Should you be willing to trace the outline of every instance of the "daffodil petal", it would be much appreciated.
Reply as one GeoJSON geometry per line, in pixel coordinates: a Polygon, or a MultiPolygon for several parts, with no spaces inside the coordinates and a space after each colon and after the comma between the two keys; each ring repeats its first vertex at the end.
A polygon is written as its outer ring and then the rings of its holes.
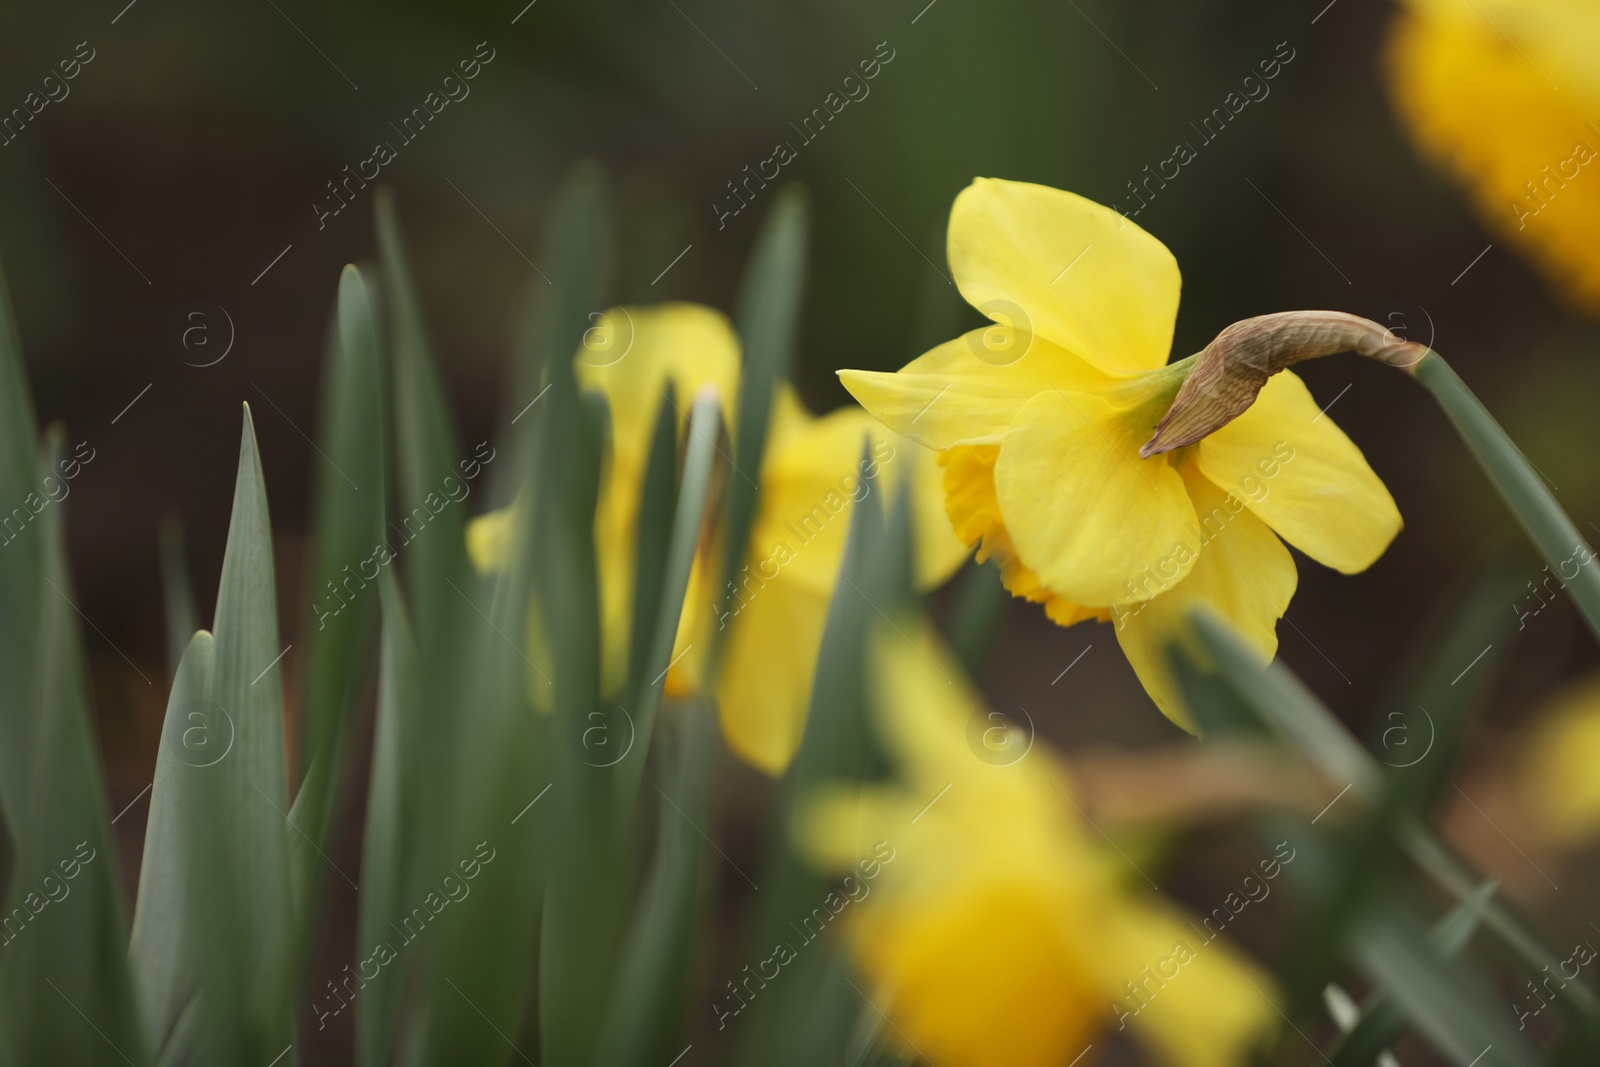
{"type": "MultiPolygon", "coordinates": [[[[731,412],[739,381],[739,345],[730,323],[720,311],[692,303],[667,303],[649,307],[621,307],[610,309],[595,319],[575,357],[575,370],[581,388],[603,393],[610,409],[616,452],[628,461],[644,462],[658,411],[664,401],[666,381],[674,381],[680,398],[691,396],[707,385],[715,388],[722,400],[725,421],[731,412]]],[[[687,410],[687,404],[677,399],[679,406],[687,410]]]]}
{"type": "Polygon", "coordinates": [[[1229,1067],[1249,1061],[1248,1050],[1278,1016],[1269,995],[1276,989],[1271,977],[1224,942],[1206,939],[1174,909],[1152,903],[1108,910],[1098,928],[1103,945],[1088,955],[1103,986],[1116,991],[1116,1016],[1135,1039],[1157,1051],[1159,1062],[1176,1067],[1229,1067]]]}
{"type": "Polygon", "coordinates": [[[1528,815],[1547,840],[1560,845],[1576,845],[1600,834],[1600,775],[1595,775],[1595,754],[1600,751],[1600,680],[1593,679],[1563,694],[1536,723],[1522,754],[1515,778],[1517,789],[1528,815]]]}
{"type": "Polygon", "coordinates": [[[782,434],[773,434],[763,467],[761,511],[752,535],[750,573],[766,578],[779,569],[825,596],[834,588],[844,553],[851,514],[858,502],[881,493],[892,499],[908,477],[912,480],[913,534],[916,574],[920,588],[930,588],[947,580],[965,558],[968,549],[956,536],[942,509],[941,476],[936,455],[887,429],[863,410],[851,405],[815,419],[801,412],[782,434]]]}
{"type": "Polygon", "coordinates": [[[703,692],[706,687],[713,626],[716,616],[711,587],[722,567],[720,553],[700,552],[693,561],[664,684],[666,695],[681,699],[703,692]]]}
{"type": "Polygon", "coordinates": [[[871,690],[887,746],[894,753],[899,771],[914,793],[931,786],[933,779],[943,777],[936,789],[950,782],[950,772],[987,769],[973,763],[964,730],[983,702],[945,644],[937,638],[925,618],[909,617],[879,624],[870,637],[871,690]]]}
{"type": "Polygon", "coordinates": [[[1052,593],[1090,608],[1144,599],[1154,594],[1149,577],[1157,573],[1165,584],[1179,580],[1194,564],[1195,512],[1179,474],[1166,458],[1140,459],[1138,449],[1150,432],[1145,420],[1092,394],[1051,391],[1032,399],[1018,415],[1002,444],[994,472],[997,501],[1020,560],[1052,593]]]}
{"type": "Polygon", "coordinates": [[[958,445],[998,441],[1017,411],[1036,394],[1051,388],[1093,390],[1114,384],[1116,380],[1045,338],[996,325],[976,330],[940,345],[893,373],[844,370],[837,372],[843,384],[866,410],[895,432],[936,450],[958,445]]]}
{"type": "Polygon", "coordinates": [[[1242,641],[1268,663],[1277,649],[1276,623],[1286,610],[1298,582],[1293,557],[1266,524],[1195,471],[1186,467],[1182,473],[1197,510],[1209,519],[1196,563],[1186,577],[1150,600],[1112,611],[1118,641],[1148,694],[1167,718],[1191,732],[1195,728],[1166,662],[1167,646],[1183,633],[1190,610],[1204,606],[1225,618],[1242,641]]]}
{"type": "Polygon", "coordinates": [[[912,480],[914,564],[919,587],[927,588],[946,580],[968,554],[940,507],[940,472],[934,454],[889,431],[860,408],[846,407],[813,419],[787,390],[780,394],[761,478],[763,493],[746,563],[735,577],[728,614],[717,624],[732,627],[719,691],[724,732],[734,751],[766,773],[780,774],[791,758],[802,733],[829,600],[838,581],[854,507],[884,505],[873,494],[896,494],[908,478],[912,480]]]}
{"type": "MultiPolygon", "coordinates": [[[[480,574],[492,574],[504,567],[509,556],[515,516],[513,507],[507,506],[484,514],[469,521],[466,531],[468,554],[475,568],[480,574]]],[[[540,669],[539,665],[549,666],[551,656],[543,630],[543,620],[536,605],[530,602],[526,626],[526,657],[535,667],[527,672],[530,700],[536,711],[547,713],[553,710],[552,685],[547,673],[540,669]]]]}
{"type": "Polygon", "coordinates": [[[1128,377],[1164,365],[1169,358],[1182,281],[1175,258],[1160,241],[1116,211],[1072,193],[1034,184],[979,178],[956,197],[949,222],[948,255],[955,282],[968,302],[997,322],[1046,337],[1108,373],[1128,377]]]}
{"type": "MultiPolygon", "coordinates": [[[[986,759],[976,733],[993,720],[953,666],[926,624],[905,618],[872,634],[874,709],[900,785],[828,790],[800,803],[795,842],[813,860],[839,871],[869,854],[847,902],[841,893],[823,903],[850,926],[853,955],[870,984],[868,995],[889,1020],[909,1055],[948,1067],[1059,1067],[1080,1055],[1101,1030],[1117,1023],[1113,1007],[1153,968],[1167,967],[1167,978],[1149,978],[1150,996],[1122,1017],[1134,1036],[1180,1067],[1223,1067],[1237,1062],[1272,1011],[1270,980],[1227,947],[1190,935],[1179,913],[1127,887],[1123,864],[1073,813],[1060,771],[1045,751],[1001,760],[986,759]],[[1169,958],[1178,942],[1188,942],[1181,968],[1196,977],[1185,983],[1169,958]],[[1181,1048],[1185,1026],[1205,1047],[1181,1048]],[[1253,981],[1261,992],[1252,999],[1243,994],[1253,981]]],[[[834,921],[820,908],[802,938],[834,921]]]]}
{"type": "Polygon", "coordinates": [[[891,862],[896,854],[888,839],[901,837],[900,831],[917,812],[906,810],[907,796],[900,788],[891,786],[825,787],[797,802],[791,829],[794,842],[801,854],[816,868],[830,874],[848,869],[875,852],[880,861],[886,858],[891,862]]]}
{"type": "Polygon", "coordinates": [[[890,1015],[918,1058],[947,1067],[1062,1067],[1089,1042],[1089,1035],[1102,1021],[1106,997],[1086,981],[1059,918],[1061,904],[1048,898],[1048,885],[995,879],[921,900],[897,901],[894,913],[881,906],[859,929],[855,945],[864,970],[874,981],[874,1002],[890,1015]]]}
{"type": "Polygon", "coordinates": [[[791,760],[803,734],[815,670],[828,612],[829,597],[781,574],[759,586],[748,585],[730,602],[730,615],[719,621],[731,627],[717,695],[723,734],[732,752],[767,775],[779,776],[791,760]]]}
{"type": "Polygon", "coordinates": [[[1589,3],[1472,0],[1414,1],[1396,23],[1388,47],[1388,77],[1398,110],[1422,151],[1465,184],[1480,218],[1503,240],[1529,255],[1566,296],[1592,309],[1600,306],[1600,259],[1594,252],[1600,237],[1600,198],[1589,188],[1600,142],[1592,123],[1600,107],[1600,72],[1593,58],[1600,46],[1600,13],[1589,3]]]}
{"type": "MultiPolygon", "coordinates": [[[[1395,502],[1354,443],[1320,409],[1302,381],[1287,370],[1271,377],[1253,405],[1240,417],[1197,445],[1198,467],[1210,481],[1241,500],[1283,538],[1319,562],[1346,574],[1363,571],[1381,556],[1403,525],[1395,502]]],[[[1210,509],[1201,510],[1202,527],[1210,509]]]]}
{"type": "Polygon", "coordinates": [[[797,428],[770,444],[763,467],[761,508],[750,546],[752,562],[748,572],[766,579],[778,571],[825,597],[833,589],[844,554],[852,512],[857,502],[883,490],[884,479],[878,476],[900,461],[883,428],[858,408],[846,408],[797,428]]]}
{"type": "Polygon", "coordinates": [[[603,635],[602,688],[610,693],[624,682],[629,655],[639,501],[657,420],[666,400],[671,400],[681,427],[686,420],[687,398],[707,386],[715,389],[722,401],[725,420],[730,417],[739,378],[739,346],[730,324],[720,311],[694,304],[669,303],[651,307],[616,307],[597,317],[575,356],[575,372],[582,389],[603,395],[610,411],[611,442],[594,519],[603,635]]]}
{"type": "Polygon", "coordinates": [[[469,557],[480,574],[496,571],[503,567],[508,556],[513,514],[510,506],[486,513],[471,520],[468,524],[466,534],[469,557]]]}

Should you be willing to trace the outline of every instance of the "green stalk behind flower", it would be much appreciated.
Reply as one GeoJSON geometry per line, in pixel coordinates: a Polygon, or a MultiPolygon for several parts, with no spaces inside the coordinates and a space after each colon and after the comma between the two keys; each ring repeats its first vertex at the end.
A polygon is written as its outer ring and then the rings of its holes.
{"type": "Polygon", "coordinates": [[[1435,398],[1532,542],[1576,603],[1592,633],[1600,639],[1600,574],[1592,565],[1595,556],[1588,543],[1548,489],[1541,475],[1456,373],[1438,354],[1430,350],[1415,367],[1414,376],[1435,398]]]}

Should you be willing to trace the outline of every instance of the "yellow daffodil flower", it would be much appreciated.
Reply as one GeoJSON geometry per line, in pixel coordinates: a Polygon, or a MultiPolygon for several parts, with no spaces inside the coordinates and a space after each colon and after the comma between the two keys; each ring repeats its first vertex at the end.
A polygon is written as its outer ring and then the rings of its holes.
{"type": "MultiPolygon", "coordinates": [[[[800,741],[830,600],[844,560],[850,511],[872,491],[886,493],[885,507],[907,477],[912,479],[914,573],[919,589],[940,585],[962,564],[969,550],[954,536],[942,511],[937,462],[929,452],[890,432],[860,408],[846,407],[819,418],[810,415],[788,389],[778,394],[760,479],[761,499],[748,554],[719,625],[729,627],[726,655],[717,691],[723,730],[731,748],[759,769],[775,775],[786,767],[800,741]]],[[[705,609],[703,629],[712,624],[709,595],[689,606],[705,609]]]]}
{"type": "MultiPolygon", "coordinates": [[[[906,477],[913,478],[914,542],[918,583],[926,589],[946,580],[968,553],[953,535],[940,507],[938,466],[930,453],[891,433],[857,407],[815,418],[785,386],[776,396],[759,482],[761,496],[747,556],[731,588],[713,588],[723,571],[716,547],[703,548],[694,565],[666,685],[675,696],[705,689],[708,654],[719,630],[728,630],[721,674],[714,684],[724,733],[732,750],[769,775],[782,773],[800,742],[830,597],[838,580],[852,508],[874,492],[894,493],[906,477]]],[[[577,356],[579,387],[603,394],[609,407],[613,435],[595,521],[604,633],[602,673],[607,690],[615,690],[626,676],[639,501],[657,411],[671,387],[679,413],[688,411],[687,398],[709,386],[724,400],[724,420],[733,423],[740,367],[739,343],[724,315],[690,303],[619,309],[606,312],[577,356]]],[[[467,533],[475,562],[484,569],[503,559],[508,520],[504,510],[475,520],[467,533]]],[[[730,469],[727,478],[749,478],[757,473],[730,469]]]]}
{"type": "Polygon", "coordinates": [[[1271,980],[1225,943],[1155,895],[1144,891],[1140,875],[1076,814],[1062,766],[1042,745],[1008,747],[1022,756],[1000,763],[982,757],[981,727],[996,728],[949,655],[919,625],[906,620],[898,630],[882,627],[873,642],[875,717],[897,775],[896,784],[828,791],[801,805],[795,829],[802,851],[833,871],[854,867],[843,887],[851,899],[849,944],[875,1004],[893,1023],[890,1033],[924,1061],[946,1067],[1063,1067],[1111,1028],[1127,1030],[1163,1063],[1184,1067],[1235,1067],[1274,1015],[1271,980]]]}
{"type": "Polygon", "coordinates": [[[997,323],[939,346],[895,373],[842,370],[839,377],[865,408],[890,428],[937,452],[944,469],[945,506],[959,538],[997,561],[1010,592],[1041,604],[1061,626],[1091,619],[1114,622],[1119,643],[1158,708],[1185,728],[1190,724],[1167,671],[1163,649],[1197,601],[1220,613],[1265,660],[1276,652],[1276,625],[1297,586],[1295,563],[1279,538],[1344,574],[1364,570],[1380,556],[1402,525],[1396,506],[1355,445],[1321,412],[1304,384],[1290,371],[1271,376],[1253,405],[1235,420],[1195,444],[1144,459],[1139,453],[1188,374],[1190,360],[1167,364],[1181,287],[1177,261],[1156,238],[1110,209],[1067,192],[1025,183],[979,179],[957,196],[949,223],[948,254],[954,279],[965,299],[997,323]]]}
{"type": "Polygon", "coordinates": [[[1544,838],[1554,844],[1570,846],[1586,843],[1600,834],[1600,776],[1595,773],[1596,753],[1600,753],[1600,678],[1592,678],[1562,693],[1538,719],[1524,748],[1515,775],[1516,792],[1526,813],[1544,838]]]}
{"type": "Polygon", "coordinates": [[[1592,309],[1600,308],[1600,163],[1600,23],[1600,9],[1585,0],[1412,0],[1395,24],[1388,52],[1389,79],[1398,109],[1423,153],[1468,187],[1479,215],[1496,235],[1527,253],[1567,297],[1592,309]]]}
{"type": "MultiPolygon", "coordinates": [[[[615,308],[603,314],[587,332],[574,361],[580,389],[602,393],[608,401],[610,429],[606,471],[596,506],[595,530],[602,631],[602,691],[613,694],[621,685],[627,672],[640,496],[658,412],[669,396],[678,412],[680,436],[686,429],[690,399],[701,387],[712,386],[723,403],[723,420],[730,425],[739,376],[738,345],[727,318],[712,309],[683,302],[644,308],[615,308]]],[[[473,519],[467,531],[469,553],[479,570],[497,569],[506,557],[512,525],[509,507],[473,519]]],[[[697,573],[693,583],[704,584],[697,573]]]]}

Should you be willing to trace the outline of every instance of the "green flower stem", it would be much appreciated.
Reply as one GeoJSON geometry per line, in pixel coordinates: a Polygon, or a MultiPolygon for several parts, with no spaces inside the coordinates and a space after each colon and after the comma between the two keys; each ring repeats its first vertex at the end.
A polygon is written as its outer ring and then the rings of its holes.
{"type": "Polygon", "coordinates": [[[1438,354],[1429,350],[1414,369],[1417,380],[1432,393],[1535,546],[1575,602],[1595,636],[1600,639],[1600,573],[1594,565],[1594,552],[1524,455],[1489,412],[1438,354]]]}
{"type": "MultiPolygon", "coordinates": [[[[1287,668],[1275,663],[1262,668],[1252,654],[1221,621],[1200,609],[1189,616],[1204,650],[1244,704],[1273,734],[1312,763],[1330,782],[1347,781],[1370,804],[1380,803],[1384,783],[1382,767],[1348,730],[1287,668]]],[[[1422,821],[1412,818],[1400,823],[1398,841],[1416,865],[1460,903],[1471,901],[1479,889],[1479,879],[1461,864],[1422,821]]],[[[1536,972],[1548,966],[1555,969],[1557,961],[1508,909],[1492,898],[1479,905],[1483,923],[1536,972]]],[[[1581,1015],[1594,1018],[1600,1011],[1600,999],[1582,982],[1566,982],[1558,992],[1581,1015]]]]}

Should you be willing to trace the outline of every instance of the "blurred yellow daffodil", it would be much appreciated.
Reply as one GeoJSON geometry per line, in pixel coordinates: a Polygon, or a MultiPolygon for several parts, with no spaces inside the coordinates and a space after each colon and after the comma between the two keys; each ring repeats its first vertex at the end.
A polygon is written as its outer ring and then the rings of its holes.
{"type": "Polygon", "coordinates": [[[796,831],[801,850],[829,869],[844,870],[869,855],[892,861],[866,867],[877,879],[852,910],[849,945],[877,1006],[893,1021],[892,1031],[927,1062],[947,1067],[1057,1067],[1072,1062],[1108,1028],[1125,1029],[1163,1063],[1185,1067],[1235,1067],[1273,1016],[1271,979],[1226,944],[1137,883],[1140,876],[1076,815],[1063,769],[1042,745],[1005,747],[1022,757],[996,763],[971,726],[991,722],[949,655],[917,624],[907,621],[898,630],[882,627],[873,644],[875,719],[897,774],[896,784],[826,791],[799,809],[796,831]]]}
{"type": "Polygon", "coordinates": [[[1296,565],[1279,538],[1344,574],[1364,570],[1379,557],[1402,526],[1397,507],[1356,446],[1320,410],[1300,378],[1287,371],[1272,375],[1249,410],[1198,443],[1144,459],[1139,453],[1189,373],[1190,360],[1168,364],[1181,284],[1176,259],[1158,240],[1113,210],[1068,192],[1031,184],[979,178],[956,198],[949,225],[947,256],[962,296],[996,323],[947,342],[894,373],[840,371],[851,394],[891,429],[935,450],[944,469],[945,505],[959,538],[997,561],[1009,591],[1039,603],[1058,624],[1114,620],[1119,643],[1157,706],[1178,724],[1190,726],[1166,667],[1163,650],[1189,609],[1199,601],[1224,616],[1265,660],[1276,652],[1276,627],[1297,585],[1296,565]]]}
{"type": "Polygon", "coordinates": [[[1592,309],[1600,309],[1600,121],[1600,8],[1586,0],[1411,0],[1395,24],[1388,52],[1389,81],[1399,111],[1423,152],[1468,187],[1478,212],[1495,234],[1527,253],[1566,296],[1592,309]]]}
{"type": "Polygon", "coordinates": [[[1515,772],[1515,788],[1522,807],[1544,839],[1555,845],[1576,846],[1600,836],[1600,776],[1595,770],[1600,748],[1600,678],[1592,678],[1563,692],[1536,720],[1515,772]]]}
{"type": "MultiPolygon", "coordinates": [[[[681,696],[714,684],[724,733],[733,751],[769,775],[783,772],[800,741],[829,602],[840,571],[852,508],[874,492],[894,493],[906,477],[913,478],[914,539],[918,585],[931,588],[948,578],[967,556],[939,508],[939,472],[932,455],[887,431],[861,409],[849,408],[813,417],[786,386],[776,395],[759,482],[761,495],[747,557],[730,588],[713,587],[723,572],[716,543],[703,548],[695,561],[666,683],[669,692],[681,696]],[[721,676],[713,682],[704,676],[717,631],[726,630],[721,676]]],[[[612,309],[603,316],[576,357],[579,387],[603,395],[609,406],[612,438],[595,521],[603,631],[602,677],[609,692],[620,686],[626,675],[640,496],[657,414],[668,395],[682,418],[689,397],[709,386],[724,400],[724,420],[732,426],[740,371],[739,344],[726,318],[715,310],[689,303],[612,309]]],[[[469,546],[479,568],[495,567],[503,557],[509,519],[503,510],[481,517],[468,528],[469,546]]],[[[734,469],[726,477],[750,478],[757,473],[734,469]]]]}
{"type": "MultiPolygon", "coordinates": [[[[625,680],[628,662],[639,502],[658,412],[669,397],[677,410],[680,436],[686,430],[690,399],[701,387],[712,387],[722,401],[723,422],[733,425],[732,401],[739,381],[738,344],[725,317],[713,309],[691,304],[675,303],[646,308],[615,308],[604,313],[586,333],[574,362],[580,390],[603,393],[608,403],[610,435],[606,457],[607,466],[596,504],[595,535],[602,631],[602,691],[615,694],[625,680]]],[[[512,526],[511,508],[504,508],[473,519],[467,531],[469,553],[479,570],[498,569],[506,557],[512,526]]],[[[701,561],[697,558],[690,590],[703,583],[701,561]]],[[[536,654],[535,663],[549,660],[536,654]]]]}
{"type": "Polygon", "coordinates": [[[717,690],[722,727],[731,748],[759,769],[778,775],[787,765],[800,741],[830,600],[842,567],[851,509],[876,490],[891,500],[907,476],[912,479],[914,574],[919,589],[941,585],[964,562],[969,550],[955,537],[941,508],[940,473],[933,455],[889,431],[859,408],[847,407],[818,418],[810,415],[787,388],[778,393],[760,479],[761,497],[746,562],[728,595],[726,613],[713,620],[711,595],[692,600],[686,610],[702,612],[699,621],[680,625],[680,636],[715,626],[729,628],[725,660],[717,690]]]}

